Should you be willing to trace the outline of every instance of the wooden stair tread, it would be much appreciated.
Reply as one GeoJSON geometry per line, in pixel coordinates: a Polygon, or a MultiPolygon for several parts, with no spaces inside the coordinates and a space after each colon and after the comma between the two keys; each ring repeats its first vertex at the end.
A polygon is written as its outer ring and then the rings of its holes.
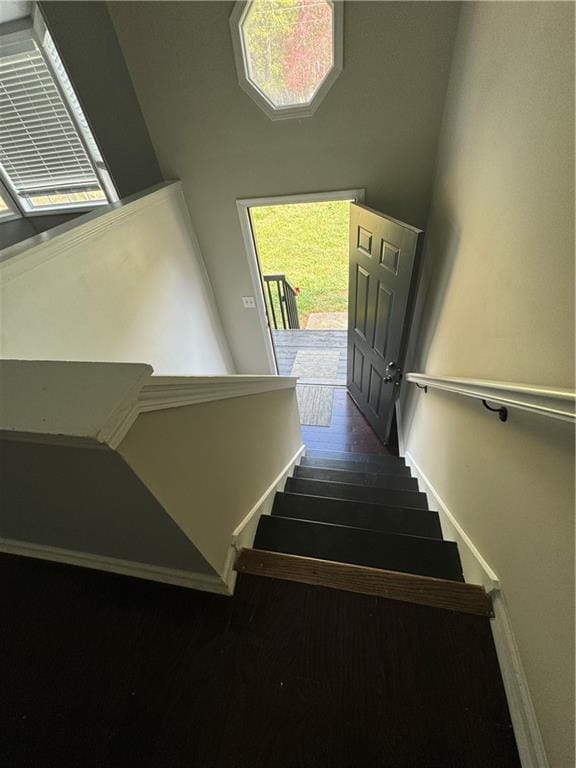
{"type": "Polygon", "coordinates": [[[462,568],[456,544],[442,539],[366,529],[297,518],[273,515],[262,515],[259,522],[253,546],[259,549],[381,569],[463,581],[462,568]]]}
{"type": "Polygon", "coordinates": [[[299,465],[294,468],[293,478],[324,480],[384,489],[402,489],[419,490],[417,479],[409,476],[376,474],[363,472],[352,472],[347,470],[299,465]]]}
{"type": "Polygon", "coordinates": [[[332,459],[348,459],[351,461],[361,461],[370,464],[375,464],[388,465],[395,464],[404,466],[406,462],[403,456],[392,456],[380,453],[359,453],[356,451],[336,451],[320,448],[309,448],[306,452],[306,456],[315,456],[332,459]]]}
{"type": "Polygon", "coordinates": [[[397,456],[368,453],[351,452],[317,449],[308,449],[305,455],[309,458],[319,458],[340,460],[384,466],[405,466],[405,458],[397,456]]]}
{"type": "Polygon", "coordinates": [[[401,464],[393,464],[383,465],[375,463],[366,463],[350,460],[343,460],[328,458],[321,458],[304,456],[301,461],[300,466],[334,469],[339,469],[368,474],[387,475],[393,475],[407,477],[411,476],[410,468],[401,464]]]}
{"type": "Polygon", "coordinates": [[[396,533],[442,539],[442,532],[438,514],[426,509],[405,509],[366,502],[296,494],[285,492],[276,492],[271,516],[291,517],[303,520],[329,523],[392,533],[396,533]]]}
{"type": "Polygon", "coordinates": [[[382,488],[314,478],[289,477],[286,482],[285,489],[289,493],[366,502],[392,507],[401,507],[405,509],[427,509],[427,499],[425,494],[420,492],[416,489],[398,489],[382,488]]]}
{"type": "Polygon", "coordinates": [[[325,560],[257,549],[242,549],[236,561],[235,568],[237,572],[304,583],[308,584],[381,597],[438,608],[490,617],[493,613],[490,597],[482,587],[456,581],[325,560]]]}

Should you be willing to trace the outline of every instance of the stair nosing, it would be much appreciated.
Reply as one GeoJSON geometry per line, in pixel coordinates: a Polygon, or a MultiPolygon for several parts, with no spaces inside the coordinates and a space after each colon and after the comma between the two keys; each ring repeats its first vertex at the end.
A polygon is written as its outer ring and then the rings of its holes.
{"type": "MultiPolygon", "coordinates": [[[[373,467],[373,471],[365,471],[364,474],[381,474],[387,476],[412,477],[410,469],[407,465],[400,467],[392,467],[390,471],[381,472],[377,470],[382,470],[382,466],[374,464],[365,465],[360,462],[345,461],[341,463],[354,464],[359,467],[364,466],[373,467]],[[395,471],[397,469],[406,470],[397,475],[395,471]]],[[[313,464],[301,464],[298,466],[307,466],[311,468],[322,469],[327,469],[347,471],[361,471],[359,470],[335,466],[324,466],[312,463],[313,464]]],[[[302,457],[309,462],[314,462],[314,458],[302,457]]],[[[318,460],[326,461],[330,461],[331,459],[321,459],[318,460]]],[[[332,461],[340,461],[333,458],[332,461]]]]}
{"type": "Polygon", "coordinates": [[[424,512],[431,513],[432,511],[426,508],[416,507],[411,507],[401,504],[397,506],[388,504],[384,504],[374,501],[359,500],[323,495],[318,495],[310,493],[302,493],[297,491],[286,490],[276,493],[282,493],[289,496],[307,497],[317,499],[325,499],[331,501],[335,501],[344,502],[352,504],[362,504],[371,505],[384,508],[396,510],[400,509],[410,513],[415,512],[424,512]]]}
{"type": "Polygon", "coordinates": [[[305,498],[309,497],[315,500],[327,501],[331,502],[335,501],[350,504],[357,504],[388,509],[396,511],[403,510],[410,513],[414,512],[421,512],[440,516],[436,510],[432,510],[425,508],[398,506],[363,500],[358,500],[326,496],[319,496],[312,494],[305,494],[286,490],[276,491],[276,495],[281,495],[291,497],[305,498]]]}
{"type": "Polygon", "coordinates": [[[452,545],[448,548],[455,549],[458,553],[457,543],[450,540],[433,538],[424,536],[419,536],[412,534],[406,534],[383,531],[376,531],[372,529],[363,528],[358,526],[348,526],[339,524],[299,518],[286,517],[277,514],[272,516],[267,515],[262,517],[269,517],[280,518],[284,520],[301,522],[313,525],[327,526],[336,528],[340,528],[348,530],[356,530],[368,533],[379,535],[398,537],[413,539],[441,544],[452,545]]]}
{"type": "Polygon", "coordinates": [[[296,477],[292,476],[287,479],[298,481],[331,484],[355,488],[365,488],[377,490],[398,492],[405,493],[415,493],[425,497],[427,495],[418,489],[402,488],[393,489],[395,488],[379,488],[375,486],[362,485],[357,483],[342,482],[338,480],[329,480],[321,478],[314,478],[296,477]]]}
{"type": "Polygon", "coordinates": [[[350,452],[343,452],[328,450],[317,448],[308,448],[305,455],[310,458],[309,450],[312,453],[316,453],[339,454],[336,456],[316,456],[316,458],[332,458],[335,460],[348,460],[361,462],[371,464],[378,464],[380,460],[393,464],[398,464],[406,467],[406,462],[405,457],[382,454],[369,454],[350,452]]]}
{"type": "Polygon", "coordinates": [[[424,605],[435,608],[492,617],[494,613],[490,598],[483,588],[453,579],[411,573],[304,556],[258,549],[242,549],[234,566],[238,572],[294,581],[306,584],[331,588],[424,605]],[[300,564],[312,571],[305,573],[301,569],[294,570],[300,564]],[[425,587],[431,587],[435,593],[423,593],[425,587]],[[264,568],[263,557],[271,568],[264,568]],[[362,584],[355,580],[355,576],[362,578],[362,584]],[[285,565],[291,567],[287,573],[285,565]]]}
{"type": "MultiPolygon", "coordinates": [[[[393,533],[424,538],[431,538],[435,540],[444,540],[438,515],[426,519],[413,514],[415,510],[409,510],[407,515],[403,515],[405,510],[398,508],[386,508],[373,512],[376,517],[375,525],[379,520],[384,527],[380,528],[373,525],[367,528],[354,522],[344,522],[340,520],[322,520],[315,517],[301,517],[302,511],[296,507],[293,514],[289,514],[290,509],[283,509],[279,512],[272,511],[272,518],[285,518],[314,523],[324,523],[341,527],[373,531],[377,533],[393,533]],[[396,528],[411,527],[410,522],[416,528],[428,525],[436,528],[436,535],[426,535],[400,530],[394,530],[395,524],[386,517],[388,513],[404,517],[404,520],[396,519],[396,528]]],[[[316,510],[303,510],[304,514],[309,515],[319,514],[316,510]]],[[[328,509],[327,516],[331,513],[328,509]]],[[[361,510],[356,511],[361,514],[361,510]]],[[[429,510],[421,510],[427,512],[429,510]]]]}
{"type": "MultiPolygon", "coordinates": [[[[367,473],[355,470],[332,467],[312,466],[299,464],[295,466],[294,471],[305,470],[324,472],[333,472],[339,475],[360,475],[369,477],[373,477],[375,474],[379,477],[385,478],[392,481],[396,480],[411,481],[415,486],[415,488],[419,490],[417,479],[410,475],[400,474],[402,475],[388,474],[367,473]]],[[[337,480],[328,480],[324,478],[308,477],[305,476],[300,478],[294,474],[291,476],[297,479],[322,480],[326,482],[343,482],[346,480],[335,479],[337,480]]],[[[346,483],[353,485],[358,483],[346,483]]],[[[412,490],[411,487],[405,490],[412,490]]],[[[372,487],[379,487],[377,486],[369,486],[372,487]]]]}

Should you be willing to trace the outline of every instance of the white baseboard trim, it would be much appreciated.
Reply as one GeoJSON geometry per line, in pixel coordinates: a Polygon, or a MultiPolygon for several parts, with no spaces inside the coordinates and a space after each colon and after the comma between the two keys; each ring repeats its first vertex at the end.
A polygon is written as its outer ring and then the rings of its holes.
{"type": "Polygon", "coordinates": [[[406,442],[404,432],[403,408],[404,404],[404,400],[401,393],[400,398],[396,399],[395,410],[397,428],[399,455],[401,456],[405,456],[406,450],[406,442]]]}
{"type": "Polygon", "coordinates": [[[459,547],[465,578],[470,583],[480,584],[489,592],[500,589],[500,582],[497,575],[483,557],[472,541],[438,493],[429,479],[416,462],[410,451],[405,451],[405,462],[410,466],[418,480],[421,488],[426,494],[430,509],[439,512],[443,534],[445,538],[456,541],[459,547]]]}
{"type": "Polygon", "coordinates": [[[10,554],[39,559],[128,576],[224,595],[230,595],[231,591],[225,581],[216,574],[212,575],[191,572],[116,558],[111,558],[93,554],[8,539],[0,538],[0,553],[10,554]]]}
{"type": "Polygon", "coordinates": [[[452,511],[448,507],[409,451],[405,451],[406,462],[411,468],[427,498],[430,509],[438,511],[444,536],[457,542],[461,558],[466,581],[482,585],[492,595],[495,618],[490,622],[521,762],[522,768],[549,768],[542,737],[539,727],[517,644],[514,637],[511,621],[501,590],[501,586],[498,576],[483,557],[452,511]]]}
{"type": "Polygon", "coordinates": [[[542,735],[539,727],[517,644],[514,637],[509,614],[502,594],[498,592],[492,596],[495,618],[491,622],[491,626],[513,725],[522,768],[549,768],[542,735]]]}
{"type": "Polygon", "coordinates": [[[305,452],[306,447],[302,445],[269,486],[234,531],[232,535],[231,545],[224,570],[223,579],[232,594],[236,580],[236,571],[234,571],[234,563],[237,553],[243,548],[250,548],[254,540],[259,519],[262,515],[271,513],[275,493],[283,490],[287,479],[292,473],[295,467],[300,461],[305,452]]]}

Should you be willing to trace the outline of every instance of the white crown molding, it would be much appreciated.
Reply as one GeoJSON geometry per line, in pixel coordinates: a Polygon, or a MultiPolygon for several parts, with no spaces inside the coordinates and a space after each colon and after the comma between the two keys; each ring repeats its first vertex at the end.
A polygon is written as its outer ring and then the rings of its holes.
{"type": "Polygon", "coordinates": [[[410,372],[405,375],[406,381],[429,387],[495,403],[508,407],[528,411],[539,415],[574,423],[576,419],[576,392],[566,389],[501,381],[466,378],[459,378],[432,376],[420,373],[410,372]]]}
{"type": "Polygon", "coordinates": [[[104,444],[115,450],[140,413],[188,406],[286,389],[295,389],[298,378],[270,375],[187,376],[152,376],[153,369],[149,364],[133,363],[108,363],[45,361],[0,360],[0,381],[3,387],[0,402],[0,437],[6,439],[69,444],[104,444]]]}
{"type": "Polygon", "coordinates": [[[148,411],[190,405],[223,399],[227,399],[283,389],[295,388],[298,377],[267,375],[256,376],[236,374],[236,375],[205,377],[196,376],[184,377],[176,377],[154,376],[143,386],[139,396],[140,411],[148,411]]]}
{"type": "Polygon", "coordinates": [[[132,407],[121,412],[109,420],[98,435],[99,440],[116,449],[131,427],[141,413],[189,406],[221,400],[247,396],[285,389],[294,389],[298,380],[296,377],[231,375],[222,377],[152,377],[142,388],[132,407]]]}
{"type": "Polygon", "coordinates": [[[115,203],[105,206],[45,232],[9,247],[0,252],[0,285],[7,283],[62,254],[131,217],[175,195],[183,195],[181,181],[171,181],[163,183],[115,203]]]}

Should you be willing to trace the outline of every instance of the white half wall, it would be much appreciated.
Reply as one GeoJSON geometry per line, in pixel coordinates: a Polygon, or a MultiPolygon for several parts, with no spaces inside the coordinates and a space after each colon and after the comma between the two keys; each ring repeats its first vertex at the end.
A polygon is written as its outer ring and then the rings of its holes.
{"type": "Polygon", "coordinates": [[[144,364],[0,360],[0,486],[3,490],[0,520],[0,550],[231,595],[235,582],[234,561],[237,548],[251,545],[259,517],[270,512],[276,490],[282,490],[286,479],[303,452],[294,378],[274,376],[152,377],[152,368],[144,364]]]}
{"type": "Polygon", "coordinates": [[[219,575],[228,576],[233,544],[251,545],[247,528],[256,524],[259,514],[267,512],[276,488],[283,485],[286,475],[303,451],[295,389],[291,388],[182,407],[141,413],[118,447],[118,452],[219,575]]]}
{"type": "Polygon", "coordinates": [[[211,288],[179,182],[173,182],[153,189],[7,249],[0,253],[0,357],[27,360],[62,360],[149,363],[157,375],[213,375],[234,373],[233,365],[214,302],[211,288]]]}

